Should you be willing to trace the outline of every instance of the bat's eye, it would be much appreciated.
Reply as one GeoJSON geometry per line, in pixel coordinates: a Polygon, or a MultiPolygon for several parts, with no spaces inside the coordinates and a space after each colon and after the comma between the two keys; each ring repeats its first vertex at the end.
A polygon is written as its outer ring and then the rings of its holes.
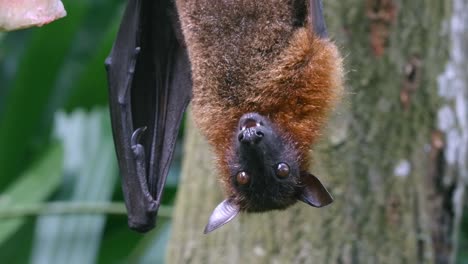
{"type": "Polygon", "coordinates": [[[244,171],[240,171],[242,172],[238,172],[236,176],[236,179],[239,184],[244,185],[248,183],[250,179],[250,176],[244,171]]]}
{"type": "Polygon", "coordinates": [[[289,176],[290,170],[289,166],[285,163],[279,163],[277,166],[276,171],[276,175],[281,178],[285,178],[289,176]]]}

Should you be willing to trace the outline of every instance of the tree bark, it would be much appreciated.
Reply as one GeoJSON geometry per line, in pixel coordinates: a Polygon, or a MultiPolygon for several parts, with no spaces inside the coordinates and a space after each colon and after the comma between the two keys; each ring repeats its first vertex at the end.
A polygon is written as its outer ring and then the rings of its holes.
{"type": "Polygon", "coordinates": [[[300,203],[286,210],[259,214],[243,214],[227,225],[208,235],[203,235],[203,229],[213,209],[222,199],[212,155],[207,144],[190,122],[187,129],[185,160],[177,199],[172,232],[167,257],[169,263],[454,263],[459,219],[462,213],[465,185],[467,181],[468,124],[466,112],[468,105],[468,40],[466,26],[468,22],[468,4],[462,0],[445,1],[429,0],[406,1],[384,0],[326,0],[324,4],[329,31],[345,56],[347,75],[347,94],[323,134],[322,141],[314,147],[312,172],[317,175],[330,190],[335,199],[333,204],[319,210],[300,203]]]}

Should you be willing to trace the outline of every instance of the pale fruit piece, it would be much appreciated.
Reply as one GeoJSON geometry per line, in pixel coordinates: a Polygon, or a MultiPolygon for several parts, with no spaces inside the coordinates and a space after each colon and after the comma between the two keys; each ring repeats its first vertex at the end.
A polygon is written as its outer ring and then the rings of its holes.
{"type": "Polygon", "coordinates": [[[60,0],[0,0],[0,31],[9,31],[24,28],[35,26],[42,26],[65,16],[66,12],[62,3],[60,0]]]}

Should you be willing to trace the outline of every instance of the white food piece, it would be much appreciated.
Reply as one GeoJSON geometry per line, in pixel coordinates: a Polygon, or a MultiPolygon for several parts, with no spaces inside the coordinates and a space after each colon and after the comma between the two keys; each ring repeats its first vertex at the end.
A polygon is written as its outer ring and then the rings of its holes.
{"type": "Polygon", "coordinates": [[[0,0],[0,31],[10,31],[35,26],[41,26],[63,17],[66,16],[66,12],[64,8],[63,3],[59,0],[0,0]]]}

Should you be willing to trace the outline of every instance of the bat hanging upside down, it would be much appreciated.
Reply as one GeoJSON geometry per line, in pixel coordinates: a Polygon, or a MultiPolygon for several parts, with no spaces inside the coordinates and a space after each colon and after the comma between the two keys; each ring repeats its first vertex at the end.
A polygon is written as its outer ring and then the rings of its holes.
{"type": "Polygon", "coordinates": [[[208,233],[232,220],[239,212],[259,212],[286,208],[299,200],[315,207],[322,207],[332,202],[332,197],[316,177],[308,172],[311,145],[317,137],[342,89],[342,60],[336,47],[327,37],[320,0],[177,0],[173,1],[129,0],[114,46],[106,62],[108,74],[112,123],[116,148],[122,178],[122,185],[128,213],[129,227],[144,233],[154,226],[178,131],[186,107],[191,99],[195,122],[212,147],[217,157],[220,176],[227,198],[215,208],[205,229],[208,233]]]}

